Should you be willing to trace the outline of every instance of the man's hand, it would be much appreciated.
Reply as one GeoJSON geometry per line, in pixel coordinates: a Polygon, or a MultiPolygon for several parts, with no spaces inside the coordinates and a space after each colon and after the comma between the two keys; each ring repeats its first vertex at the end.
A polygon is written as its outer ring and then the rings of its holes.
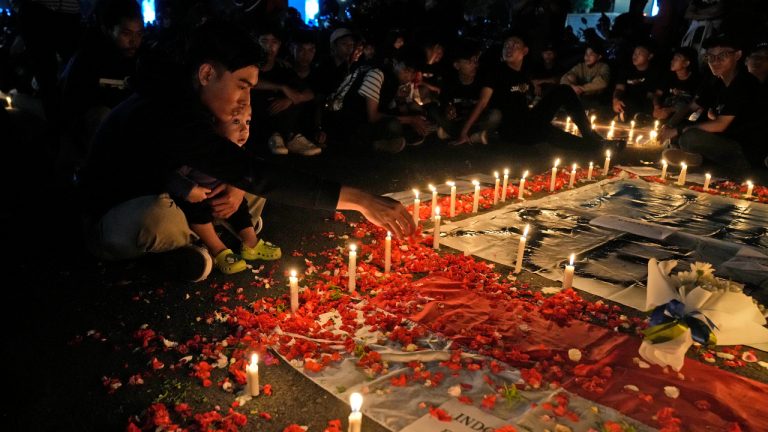
{"type": "Polygon", "coordinates": [[[242,202],[245,195],[244,191],[229,185],[221,184],[215,188],[209,195],[211,197],[210,203],[214,217],[222,219],[225,219],[233,215],[242,202]]]}
{"type": "Polygon", "coordinates": [[[283,94],[290,100],[293,102],[291,103],[297,104],[301,102],[302,94],[298,91],[292,88],[287,86],[283,86],[282,89],[283,94]]]}
{"type": "Polygon", "coordinates": [[[673,139],[677,137],[678,133],[677,129],[669,127],[665,125],[661,127],[659,135],[659,141],[662,142],[673,139]]]}
{"type": "Polygon", "coordinates": [[[343,186],[340,193],[337,209],[342,210],[356,210],[363,214],[370,222],[387,230],[395,237],[400,239],[412,235],[416,228],[412,216],[401,203],[391,198],[374,195],[355,188],[347,186],[343,186]]]}
{"type": "Polygon", "coordinates": [[[295,103],[289,98],[278,98],[271,103],[269,107],[269,114],[273,115],[277,114],[291,107],[295,103]]]}
{"type": "Polygon", "coordinates": [[[612,107],[614,112],[619,113],[624,112],[625,107],[625,103],[619,99],[615,98],[614,98],[612,103],[612,107]]]}
{"type": "Polygon", "coordinates": [[[653,113],[653,117],[656,119],[661,120],[665,120],[669,118],[671,116],[672,112],[672,108],[670,107],[663,107],[657,106],[659,107],[654,107],[653,113]]]}
{"type": "Polygon", "coordinates": [[[584,89],[582,86],[576,85],[571,85],[571,87],[577,95],[581,95],[584,93],[584,89]]]}
{"type": "Polygon", "coordinates": [[[208,198],[210,193],[212,192],[211,189],[206,188],[198,185],[195,185],[190,191],[186,197],[186,201],[193,203],[198,203],[203,201],[208,198]]]}
{"type": "Polygon", "coordinates": [[[450,142],[450,144],[456,146],[465,144],[470,143],[469,132],[463,129],[462,129],[457,139],[453,141],[450,142]]]}

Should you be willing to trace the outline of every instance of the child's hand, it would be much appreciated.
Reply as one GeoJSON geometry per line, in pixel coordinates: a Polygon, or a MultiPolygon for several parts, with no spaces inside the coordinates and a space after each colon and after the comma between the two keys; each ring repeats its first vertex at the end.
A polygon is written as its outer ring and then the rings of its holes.
{"type": "Polygon", "coordinates": [[[197,185],[192,188],[187,197],[186,200],[191,203],[196,203],[201,202],[207,199],[208,195],[211,191],[211,189],[197,185]]]}

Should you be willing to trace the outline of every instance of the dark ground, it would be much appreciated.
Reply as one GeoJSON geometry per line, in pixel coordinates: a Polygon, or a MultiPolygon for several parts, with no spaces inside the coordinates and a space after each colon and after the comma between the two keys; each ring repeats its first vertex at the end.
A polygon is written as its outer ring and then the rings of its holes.
{"type": "MultiPolygon", "coordinates": [[[[181,341],[197,333],[215,337],[213,327],[195,320],[211,312],[212,282],[231,281],[246,288],[254,276],[247,272],[228,277],[214,272],[206,282],[193,284],[169,281],[148,262],[101,263],[88,256],[80,244],[71,194],[49,167],[47,154],[33,143],[19,149],[20,157],[8,165],[10,192],[6,200],[9,207],[2,211],[3,238],[7,239],[6,268],[10,270],[4,288],[3,352],[6,391],[11,398],[4,406],[2,422],[5,430],[124,430],[129,416],[138,414],[156,400],[168,403],[178,400],[208,411],[218,404],[226,408],[234,398],[214,386],[205,390],[185,373],[161,371],[142,386],[122,388],[109,396],[101,383],[101,377],[120,375],[124,380],[132,371],[147,370],[145,355],[126,348],[131,333],[144,323],[172,340],[181,341]],[[89,330],[96,330],[101,336],[86,336],[89,330]]],[[[290,166],[323,174],[327,177],[379,193],[408,189],[476,172],[489,173],[509,167],[515,178],[525,168],[536,174],[550,167],[554,154],[566,161],[603,161],[600,156],[542,150],[532,147],[500,145],[449,148],[433,141],[393,156],[322,155],[315,158],[288,157],[277,160],[290,166]]],[[[271,383],[275,392],[272,397],[260,397],[246,405],[249,410],[270,412],[274,419],[268,422],[251,414],[245,430],[281,431],[289,422],[309,426],[312,431],[322,430],[329,419],[346,419],[349,407],[299,374],[283,362],[277,366],[262,368],[261,383],[271,383]]],[[[286,267],[302,259],[290,257],[291,250],[318,251],[328,246],[316,239],[304,239],[331,228],[327,213],[269,203],[264,215],[266,226],[261,236],[281,246],[285,256],[277,265],[286,267]]],[[[626,149],[614,162],[634,163],[659,160],[659,149],[626,149]]],[[[249,299],[282,294],[286,287],[246,290],[249,299]]],[[[364,423],[366,432],[385,431],[368,418],[364,423]]]]}

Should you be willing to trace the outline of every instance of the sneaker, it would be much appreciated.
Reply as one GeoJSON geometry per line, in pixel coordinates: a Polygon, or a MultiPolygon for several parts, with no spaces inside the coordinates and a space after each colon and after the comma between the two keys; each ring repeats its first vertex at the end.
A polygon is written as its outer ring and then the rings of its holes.
{"type": "Polygon", "coordinates": [[[470,144],[480,144],[487,145],[488,143],[487,136],[487,132],[485,131],[482,131],[473,133],[469,136],[469,140],[470,144]]]}
{"type": "Polygon", "coordinates": [[[166,252],[162,254],[162,263],[164,271],[171,272],[177,279],[193,282],[198,282],[206,279],[211,272],[212,268],[212,258],[206,249],[195,245],[188,245],[181,248],[166,252]]]}
{"type": "Polygon", "coordinates": [[[244,271],[247,267],[247,265],[243,258],[236,254],[230,249],[225,249],[216,256],[214,261],[218,270],[225,274],[232,274],[244,271]]]}
{"type": "Polygon", "coordinates": [[[277,133],[273,133],[270,137],[268,141],[268,145],[272,153],[278,155],[287,155],[289,151],[285,144],[283,139],[281,135],[277,133]]]}
{"type": "Polygon", "coordinates": [[[308,139],[301,134],[295,134],[291,140],[286,143],[287,151],[305,156],[313,156],[321,153],[322,149],[317,146],[308,139]]]}
{"type": "Polygon", "coordinates": [[[670,148],[662,151],[662,157],[671,165],[677,167],[684,162],[690,167],[699,167],[703,162],[703,158],[701,154],[687,152],[680,149],[670,148]]]}
{"type": "Polygon", "coordinates": [[[276,260],[281,258],[281,248],[269,242],[260,239],[257,244],[257,245],[252,248],[243,244],[241,248],[241,254],[242,258],[249,261],[254,260],[268,260],[266,261],[276,260]]]}
{"type": "Polygon", "coordinates": [[[406,142],[404,138],[400,137],[400,138],[389,139],[379,140],[373,142],[373,146],[374,150],[381,152],[390,153],[399,153],[405,148],[406,142]]]}
{"type": "Polygon", "coordinates": [[[451,138],[451,136],[441,127],[439,127],[436,132],[439,139],[442,140],[447,140],[451,138]]]}

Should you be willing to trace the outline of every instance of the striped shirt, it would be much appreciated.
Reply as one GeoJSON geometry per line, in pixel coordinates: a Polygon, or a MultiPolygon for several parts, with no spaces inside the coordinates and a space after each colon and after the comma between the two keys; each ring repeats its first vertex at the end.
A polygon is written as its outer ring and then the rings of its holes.
{"type": "Polygon", "coordinates": [[[381,89],[384,79],[384,73],[379,69],[370,69],[365,76],[357,92],[360,96],[379,102],[381,89]]]}

